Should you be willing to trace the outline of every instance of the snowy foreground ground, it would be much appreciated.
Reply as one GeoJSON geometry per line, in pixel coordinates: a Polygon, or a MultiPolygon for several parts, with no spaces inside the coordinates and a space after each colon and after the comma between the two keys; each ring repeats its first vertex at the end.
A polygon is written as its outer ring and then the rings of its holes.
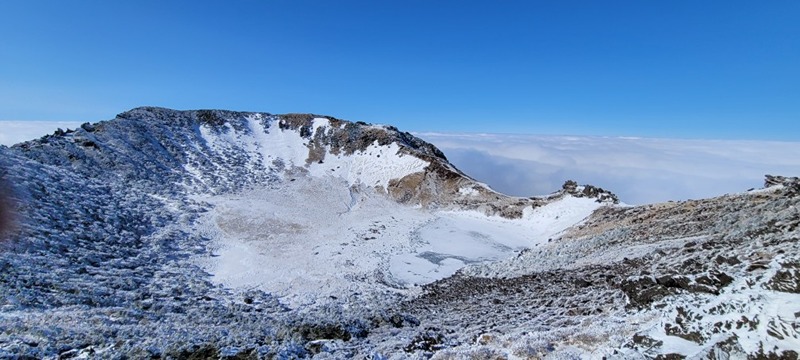
{"type": "Polygon", "coordinates": [[[633,206],[620,204],[604,189],[567,182],[544,197],[508,197],[461,173],[434,146],[391,127],[351,123],[329,117],[141,108],[120,114],[115,120],[82,127],[11,147],[0,147],[1,175],[14,187],[19,222],[0,257],[0,357],[69,358],[370,358],[374,359],[683,358],[797,358],[800,341],[800,179],[768,177],[766,189],[738,192],[714,198],[633,206]]]}

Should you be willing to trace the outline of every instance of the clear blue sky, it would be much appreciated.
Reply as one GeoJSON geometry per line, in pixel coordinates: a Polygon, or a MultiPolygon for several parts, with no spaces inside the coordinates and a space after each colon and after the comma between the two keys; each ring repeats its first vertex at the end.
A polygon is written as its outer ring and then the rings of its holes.
{"type": "Polygon", "coordinates": [[[213,108],[274,112],[310,112],[354,120],[392,124],[409,131],[443,131],[707,138],[771,139],[800,141],[800,1],[301,1],[173,1],[157,0],[117,1],[5,0],[0,3],[0,120],[102,120],[135,106],[150,105],[182,109],[213,108]]]}

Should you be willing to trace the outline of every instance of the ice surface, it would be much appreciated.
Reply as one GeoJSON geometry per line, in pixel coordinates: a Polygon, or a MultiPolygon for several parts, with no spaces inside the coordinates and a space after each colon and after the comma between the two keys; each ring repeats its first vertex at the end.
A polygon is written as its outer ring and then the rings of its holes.
{"type": "Polygon", "coordinates": [[[589,215],[601,205],[592,199],[567,196],[562,199],[536,209],[526,208],[522,219],[508,219],[497,216],[489,216],[473,211],[445,211],[431,214],[433,218],[412,233],[412,242],[417,244],[413,252],[392,257],[390,270],[395,279],[404,284],[426,284],[451,275],[466,264],[472,264],[508,258],[525,249],[536,247],[554,237],[565,229],[578,223],[589,215]]]}
{"type": "Polygon", "coordinates": [[[205,197],[201,199],[214,205],[214,210],[205,216],[202,228],[203,234],[215,239],[217,249],[212,257],[198,260],[213,274],[213,280],[228,287],[239,289],[257,288],[280,296],[294,306],[318,302],[347,293],[381,291],[430,283],[451,275],[466,265],[501,259],[512,256],[523,249],[535,247],[585,218],[601,205],[592,199],[568,197],[536,209],[527,208],[522,219],[512,220],[471,211],[439,211],[399,205],[369,187],[348,186],[348,181],[337,177],[300,174],[287,177],[281,185],[259,188],[234,195],[205,197]]]}

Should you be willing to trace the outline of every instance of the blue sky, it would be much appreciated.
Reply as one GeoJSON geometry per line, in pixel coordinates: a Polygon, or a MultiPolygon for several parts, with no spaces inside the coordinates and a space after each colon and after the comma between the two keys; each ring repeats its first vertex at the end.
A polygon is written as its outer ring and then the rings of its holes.
{"type": "Polygon", "coordinates": [[[0,5],[0,120],[102,120],[135,106],[150,105],[184,109],[211,108],[274,112],[309,112],[353,120],[392,124],[406,131],[439,131],[779,140],[800,141],[800,2],[794,1],[401,1],[72,1],[5,0],[0,5]]]}

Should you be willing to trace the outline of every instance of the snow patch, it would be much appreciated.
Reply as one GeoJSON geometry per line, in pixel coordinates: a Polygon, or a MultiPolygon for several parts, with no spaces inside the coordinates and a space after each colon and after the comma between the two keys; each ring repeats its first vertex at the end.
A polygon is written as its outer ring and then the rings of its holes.
{"type": "MultiPolygon", "coordinates": [[[[324,159],[308,164],[309,152],[309,140],[301,137],[299,132],[289,129],[281,129],[277,126],[266,127],[262,114],[247,116],[247,131],[237,131],[228,124],[214,128],[200,125],[200,133],[209,146],[217,152],[226,153],[244,151],[251,155],[246,157],[250,162],[246,165],[251,168],[259,163],[268,166],[274,161],[279,160],[289,167],[301,167],[307,169],[313,176],[331,176],[343,178],[350,184],[363,184],[371,187],[380,186],[386,189],[391,180],[402,178],[410,174],[423,171],[430,163],[411,155],[403,154],[400,145],[393,143],[383,146],[376,141],[363,150],[357,151],[349,155],[340,154],[336,155],[331,154],[330,147],[326,146],[324,159]]],[[[330,120],[323,118],[314,118],[312,125],[314,133],[325,130],[330,124],[330,120]]],[[[186,170],[192,172],[192,168],[186,170]]]]}
{"type": "Polygon", "coordinates": [[[327,127],[331,125],[329,119],[325,118],[314,118],[312,122],[312,128],[315,135],[320,129],[322,129],[327,127]]]}
{"type": "Polygon", "coordinates": [[[474,188],[472,187],[463,187],[458,190],[458,193],[467,196],[476,196],[480,194],[480,192],[474,188]]]}
{"type": "Polygon", "coordinates": [[[387,189],[391,179],[399,179],[411,174],[423,171],[430,163],[411,155],[403,154],[400,147],[396,142],[381,147],[376,140],[364,150],[355,152],[350,155],[336,155],[331,154],[328,147],[326,158],[320,163],[313,163],[308,166],[310,173],[315,176],[334,176],[343,178],[350,184],[363,184],[371,187],[380,186],[387,189]]]}

